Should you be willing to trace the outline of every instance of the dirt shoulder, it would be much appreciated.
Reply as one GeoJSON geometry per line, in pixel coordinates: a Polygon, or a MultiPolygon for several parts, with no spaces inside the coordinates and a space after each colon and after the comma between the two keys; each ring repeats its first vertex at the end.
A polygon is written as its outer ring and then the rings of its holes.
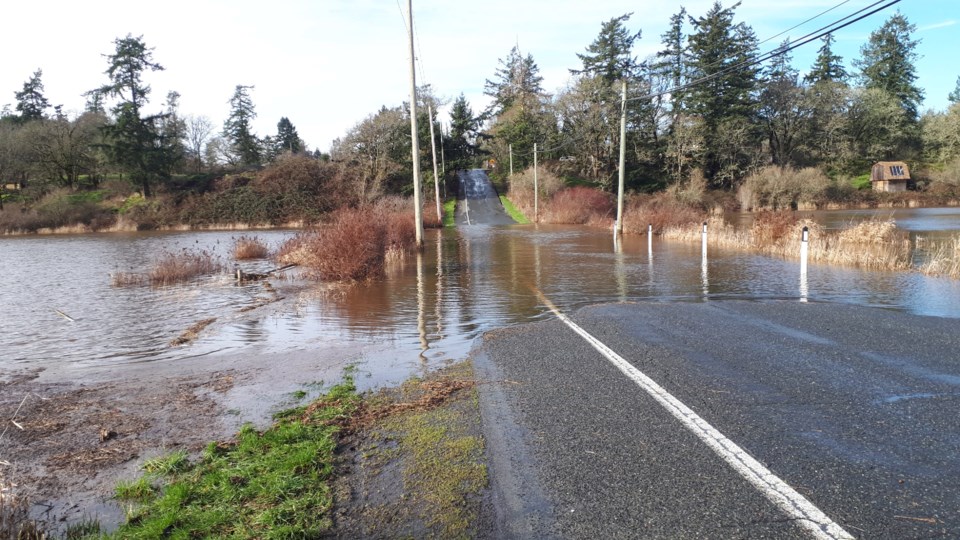
{"type": "MultiPolygon", "coordinates": [[[[289,382],[311,361],[287,357],[287,369],[259,370],[239,362],[234,369],[186,373],[157,380],[151,376],[77,383],[44,381],[40,372],[0,373],[0,408],[9,428],[0,441],[0,481],[5,493],[30,502],[30,516],[55,535],[62,535],[68,526],[92,519],[100,522],[103,531],[113,530],[124,518],[123,508],[112,496],[118,481],[138,478],[145,460],[180,450],[197,456],[210,441],[229,441],[245,419],[269,417],[265,412],[308,403],[311,393],[320,394],[319,383],[289,382]],[[271,406],[238,399],[237,394],[256,396],[262,391],[272,396],[271,406]],[[262,388],[272,376],[272,392],[262,388]]],[[[338,446],[333,484],[332,537],[483,537],[487,479],[475,380],[470,363],[464,362],[385,390],[365,394],[361,414],[345,432],[338,446]]]]}

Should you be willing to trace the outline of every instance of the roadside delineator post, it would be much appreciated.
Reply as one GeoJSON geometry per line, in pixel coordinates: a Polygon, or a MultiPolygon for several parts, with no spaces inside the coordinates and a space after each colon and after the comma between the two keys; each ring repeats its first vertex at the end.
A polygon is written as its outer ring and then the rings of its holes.
{"type": "Polygon", "coordinates": [[[703,221],[702,230],[702,254],[705,259],[707,256],[707,249],[708,227],[708,223],[703,221]]]}
{"type": "Polygon", "coordinates": [[[809,228],[805,226],[802,230],[801,236],[800,265],[800,302],[807,302],[808,294],[808,279],[807,279],[809,247],[809,228]]]}
{"type": "Polygon", "coordinates": [[[653,252],[652,245],[652,224],[648,224],[648,232],[647,230],[648,238],[648,257],[651,261],[652,259],[653,252]]]}

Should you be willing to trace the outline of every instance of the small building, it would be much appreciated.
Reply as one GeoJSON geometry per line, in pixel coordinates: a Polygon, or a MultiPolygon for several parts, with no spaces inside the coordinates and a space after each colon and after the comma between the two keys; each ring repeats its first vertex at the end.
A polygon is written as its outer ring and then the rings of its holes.
{"type": "Polygon", "coordinates": [[[874,191],[883,192],[901,192],[907,190],[908,184],[911,180],[909,169],[906,163],[902,162],[893,161],[889,162],[879,162],[873,165],[871,173],[872,186],[874,191]]]}

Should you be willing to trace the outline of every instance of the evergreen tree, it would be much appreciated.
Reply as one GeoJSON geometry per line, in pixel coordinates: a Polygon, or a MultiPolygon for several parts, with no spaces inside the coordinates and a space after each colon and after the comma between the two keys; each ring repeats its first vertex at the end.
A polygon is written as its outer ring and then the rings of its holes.
{"type": "Polygon", "coordinates": [[[17,101],[16,109],[19,113],[19,122],[24,123],[33,120],[39,120],[44,118],[45,110],[51,106],[43,94],[44,86],[41,80],[42,70],[38,69],[24,84],[21,92],[15,92],[15,97],[17,101]]]}
{"type": "Polygon", "coordinates": [[[452,168],[457,169],[467,168],[476,153],[476,147],[474,143],[478,126],[477,120],[464,95],[462,93],[453,103],[450,114],[449,157],[452,168]]]}
{"type": "Polygon", "coordinates": [[[532,153],[534,144],[544,142],[555,129],[555,124],[546,111],[545,103],[548,98],[542,87],[542,78],[539,74],[539,68],[531,55],[522,56],[518,47],[514,46],[506,60],[500,59],[501,67],[497,69],[495,81],[487,80],[485,86],[485,94],[493,98],[493,102],[484,113],[483,118],[491,118],[490,135],[492,139],[489,144],[496,160],[503,163],[509,161],[508,146],[512,144],[514,148],[514,164],[516,169],[521,169],[532,163],[532,153]]]}
{"type": "Polygon", "coordinates": [[[542,86],[543,79],[539,74],[539,68],[530,54],[525,57],[521,55],[518,47],[514,45],[506,59],[499,59],[501,66],[496,71],[494,80],[486,80],[484,94],[494,98],[487,113],[497,115],[517,104],[523,107],[528,107],[539,102],[544,93],[542,86]]]}
{"type": "Polygon", "coordinates": [[[958,77],[955,89],[949,93],[948,99],[952,104],[960,103],[960,77],[958,77]]]}
{"type": "Polygon", "coordinates": [[[716,185],[729,186],[750,167],[755,154],[750,147],[757,145],[760,138],[755,126],[757,78],[758,69],[751,65],[756,59],[756,38],[752,29],[744,23],[734,23],[734,13],[740,2],[724,9],[720,2],[715,2],[712,8],[701,18],[689,18],[695,32],[689,36],[689,66],[691,79],[703,79],[689,91],[689,107],[691,112],[699,117],[702,126],[704,146],[701,159],[706,177],[716,185]]]}
{"type": "Polygon", "coordinates": [[[577,54],[583,65],[582,70],[569,70],[573,74],[582,74],[598,77],[608,85],[631,76],[638,66],[636,59],[632,55],[633,43],[642,36],[639,30],[635,35],[627,29],[625,25],[633,13],[628,13],[602,23],[601,30],[597,38],[588,46],[585,54],[577,54]]]}
{"type": "Polygon", "coordinates": [[[305,146],[302,140],[299,136],[295,127],[287,117],[282,117],[277,125],[278,132],[275,141],[278,148],[281,152],[289,152],[295,154],[303,152],[305,146]]]}
{"type": "Polygon", "coordinates": [[[842,57],[832,52],[832,46],[834,39],[833,34],[828,34],[822,38],[823,44],[819,50],[816,60],[809,73],[804,77],[804,81],[809,84],[815,85],[821,82],[832,82],[844,84],[847,82],[848,75],[843,65],[842,57]]]}
{"type": "Polygon", "coordinates": [[[916,26],[909,23],[905,16],[897,12],[879,29],[871,33],[869,40],[861,49],[861,58],[853,62],[860,71],[860,78],[865,88],[882,90],[894,96],[907,113],[909,119],[917,121],[920,105],[923,100],[923,90],[916,86],[916,62],[919,58],[916,48],[920,42],[912,38],[911,34],[916,30],[916,26]]]}
{"type": "Polygon", "coordinates": [[[89,93],[118,98],[119,102],[112,108],[114,123],[106,126],[105,131],[109,141],[109,149],[114,161],[129,172],[131,177],[140,187],[143,195],[148,198],[151,194],[151,184],[154,179],[165,178],[166,148],[158,127],[165,115],[142,116],[142,110],[146,106],[151,89],[142,79],[145,71],[160,71],[164,69],[160,64],[154,62],[152,51],[143,41],[142,36],[134,37],[128,34],[125,38],[114,39],[115,53],[106,56],[109,66],[106,72],[111,83],[89,93]]]}
{"type": "Polygon", "coordinates": [[[254,86],[237,85],[234,94],[229,101],[231,108],[230,114],[224,125],[223,136],[227,140],[238,163],[244,166],[258,166],[261,161],[261,151],[260,142],[253,133],[251,124],[256,115],[255,109],[249,92],[254,86]]]}

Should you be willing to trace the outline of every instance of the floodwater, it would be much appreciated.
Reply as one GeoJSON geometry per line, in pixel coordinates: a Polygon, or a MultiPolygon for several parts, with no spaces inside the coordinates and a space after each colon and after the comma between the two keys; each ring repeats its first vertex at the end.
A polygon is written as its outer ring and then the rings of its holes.
{"type": "MultiPolygon", "coordinates": [[[[112,287],[110,272],[145,270],[159,253],[187,248],[209,250],[230,267],[229,252],[237,232],[152,233],[0,238],[0,368],[77,368],[110,366],[121,376],[124,365],[189,361],[194,357],[253,350],[274,353],[315,350],[337,344],[380,342],[387,345],[377,354],[355,358],[362,371],[374,372],[385,362],[408,374],[466,357],[474,338],[489,329],[551,318],[537,295],[538,290],[565,312],[593,303],[648,300],[706,302],[725,298],[844,302],[901,310],[915,314],[960,318],[960,282],[905,272],[881,272],[812,264],[802,276],[798,262],[712,249],[705,260],[698,245],[628,237],[616,246],[609,232],[564,226],[477,226],[427,232],[425,250],[392,267],[386,280],[350,288],[328,288],[291,279],[273,281],[284,300],[255,309],[243,309],[271,296],[259,282],[240,286],[227,274],[185,285],[165,287],[112,287]],[[190,325],[207,318],[219,319],[195,343],[174,348],[168,344],[190,325]]],[[[934,223],[938,230],[960,229],[957,209],[941,224],[942,209],[913,210],[915,223],[934,223]]],[[[273,246],[293,235],[292,231],[251,232],[273,246]]],[[[248,271],[263,271],[273,266],[272,262],[240,263],[248,271]]],[[[897,217],[902,227],[910,219],[897,217]]]]}

